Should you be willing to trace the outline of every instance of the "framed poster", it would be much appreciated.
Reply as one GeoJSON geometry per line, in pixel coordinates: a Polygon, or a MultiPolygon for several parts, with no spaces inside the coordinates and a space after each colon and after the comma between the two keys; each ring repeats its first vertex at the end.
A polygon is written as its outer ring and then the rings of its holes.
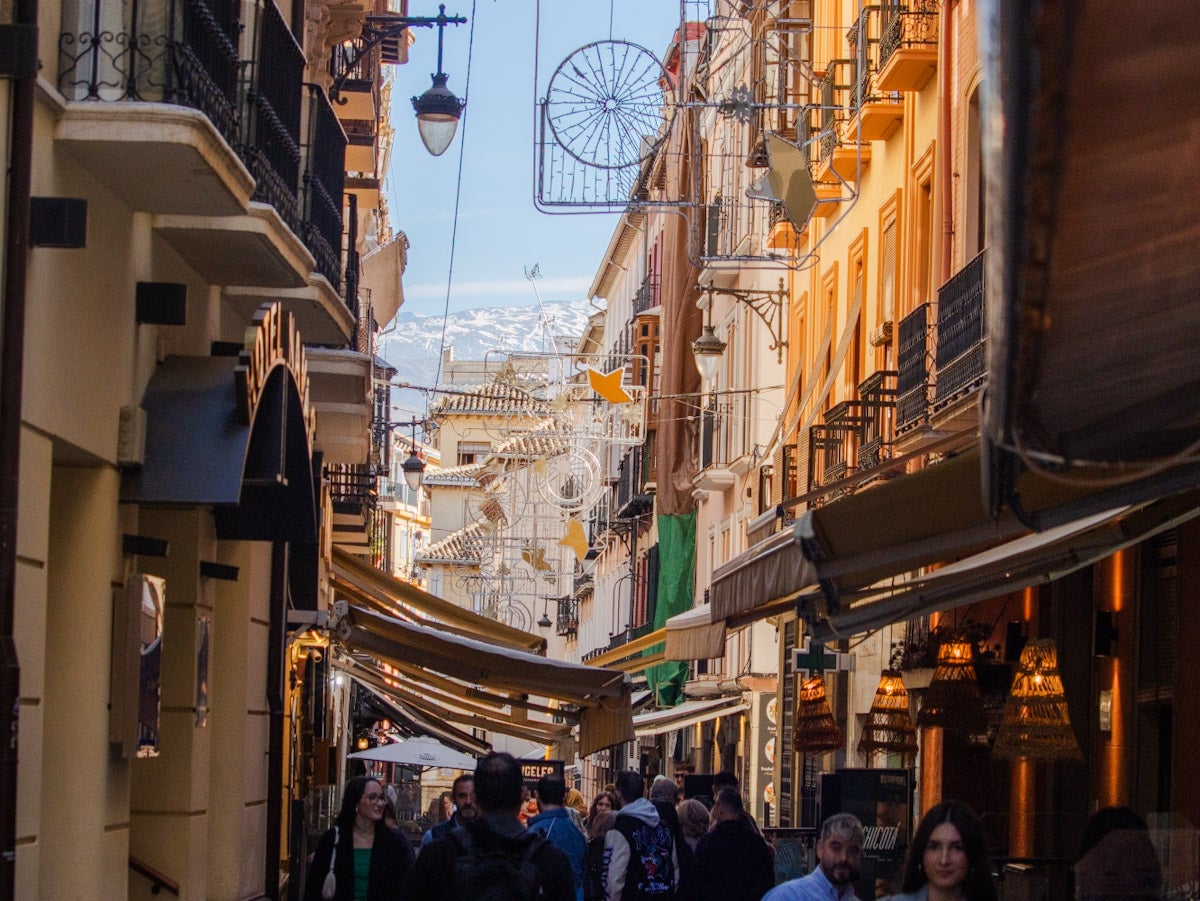
{"type": "Polygon", "coordinates": [[[862,901],[870,901],[899,891],[900,872],[909,843],[913,811],[913,772],[906,769],[844,769],[832,774],[823,774],[821,784],[821,821],[836,813],[846,812],[855,815],[863,824],[865,833],[857,894],[862,901]]]}

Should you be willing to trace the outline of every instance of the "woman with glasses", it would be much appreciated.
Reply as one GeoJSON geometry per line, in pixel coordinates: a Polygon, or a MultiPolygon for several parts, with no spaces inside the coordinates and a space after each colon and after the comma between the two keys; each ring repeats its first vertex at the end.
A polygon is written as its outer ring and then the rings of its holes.
{"type": "Polygon", "coordinates": [[[414,860],[414,854],[408,842],[391,831],[384,822],[383,815],[388,799],[380,782],[371,776],[356,776],[346,784],[340,811],[334,826],[321,837],[308,871],[304,895],[305,901],[320,901],[330,899],[337,901],[388,901],[399,898],[401,885],[414,860]]]}

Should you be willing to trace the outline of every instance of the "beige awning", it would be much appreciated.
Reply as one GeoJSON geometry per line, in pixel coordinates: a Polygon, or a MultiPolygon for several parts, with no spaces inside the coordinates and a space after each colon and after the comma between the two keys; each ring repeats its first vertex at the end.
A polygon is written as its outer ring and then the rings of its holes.
{"type": "Polygon", "coordinates": [[[711,605],[704,605],[669,618],[665,623],[666,640],[665,657],[671,660],[689,660],[710,659],[723,656],[726,637],[726,625],[724,620],[713,622],[711,605]]]}
{"type": "Polygon", "coordinates": [[[609,650],[588,660],[586,665],[597,667],[611,667],[627,673],[638,672],[664,661],[663,649],[659,646],[663,644],[666,638],[665,628],[660,628],[609,650]]]}
{"type": "Polygon", "coordinates": [[[800,599],[799,608],[815,638],[825,642],[874,629],[914,616],[941,611],[1053,581],[1200,514],[1200,490],[1139,507],[1124,507],[1089,516],[1067,524],[1017,538],[922,575],[911,576],[888,586],[878,585],[863,592],[859,600],[828,612],[824,597],[817,593],[800,599]]]}
{"type": "MultiPolygon", "coordinates": [[[[553,699],[579,707],[581,752],[585,755],[613,743],[633,738],[628,684],[621,671],[559,661],[406,622],[358,606],[333,624],[340,639],[352,649],[357,649],[404,669],[404,676],[416,681],[421,695],[436,695],[448,703],[446,678],[463,683],[459,710],[475,711],[488,693],[503,692],[553,699]],[[617,736],[606,744],[594,745],[589,743],[617,736]]],[[[523,729],[533,724],[522,722],[523,729]]]]}
{"type": "Polygon", "coordinates": [[[426,685],[399,677],[358,660],[342,666],[356,678],[428,718],[434,718],[472,728],[483,728],[503,734],[545,744],[551,744],[569,735],[572,729],[567,726],[525,719],[497,707],[471,704],[430,690],[426,685]]]}
{"type": "Polygon", "coordinates": [[[358,668],[335,662],[335,666],[343,670],[373,696],[382,707],[390,713],[392,719],[401,722],[418,734],[431,736],[465,753],[481,755],[491,750],[490,745],[455,727],[440,717],[431,715],[412,707],[395,696],[385,685],[372,681],[358,668]]]}
{"type": "MultiPolygon", "coordinates": [[[[950,459],[805,512],[791,527],[768,537],[714,572],[709,592],[713,621],[757,618],[766,607],[819,587],[834,606],[839,595],[930,564],[956,560],[1031,531],[1010,511],[995,519],[988,515],[983,501],[979,452],[975,448],[950,459]]],[[[1028,510],[1042,509],[1085,494],[1087,489],[1028,474],[1020,481],[1020,494],[1028,510]]]]}
{"type": "Polygon", "coordinates": [[[633,719],[635,732],[638,737],[648,737],[692,726],[696,724],[747,710],[749,706],[740,696],[687,701],[674,707],[637,715],[633,719]]]}
{"type": "Polygon", "coordinates": [[[441,629],[519,649],[544,650],[546,639],[482,616],[385,573],[346,551],[334,548],[332,577],[335,589],[349,589],[356,593],[355,602],[364,602],[389,616],[399,616],[420,622],[430,622],[441,629]]]}

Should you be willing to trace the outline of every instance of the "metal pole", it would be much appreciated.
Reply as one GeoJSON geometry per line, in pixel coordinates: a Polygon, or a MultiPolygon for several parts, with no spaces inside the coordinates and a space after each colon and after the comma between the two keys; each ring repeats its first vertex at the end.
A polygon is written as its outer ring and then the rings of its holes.
{"type": "MultiPolygon", "coordinates": [[[[14,897],[20,680],[20,670],[14,638],[16,550],[21,437],[26,288],[29,239],[30,196],[36,71],[13,77],[11,91],[11,135],[5,253],[3,333],[0,343],[0,897],[14,897]]],[[[36,36],[37,0],[18,0],[14,12],[14,24],[32,27],[36,36]]]]}

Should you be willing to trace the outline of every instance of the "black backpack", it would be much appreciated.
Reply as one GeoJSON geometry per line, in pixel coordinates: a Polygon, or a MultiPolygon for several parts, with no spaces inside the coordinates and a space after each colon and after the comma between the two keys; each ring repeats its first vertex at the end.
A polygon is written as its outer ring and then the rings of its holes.
{"type": "Polygon", "coordinates": [[[534,857],[547,841],[542,832],[528,832],[506,847],[498,845],[481,846],[468,829],[460,826],[451,830],[450,834],[464,851],[455,861],[453,872],[453,897],[462,901],[529,901],[543,896],[540,872],[534,862],[534,857]]]}

